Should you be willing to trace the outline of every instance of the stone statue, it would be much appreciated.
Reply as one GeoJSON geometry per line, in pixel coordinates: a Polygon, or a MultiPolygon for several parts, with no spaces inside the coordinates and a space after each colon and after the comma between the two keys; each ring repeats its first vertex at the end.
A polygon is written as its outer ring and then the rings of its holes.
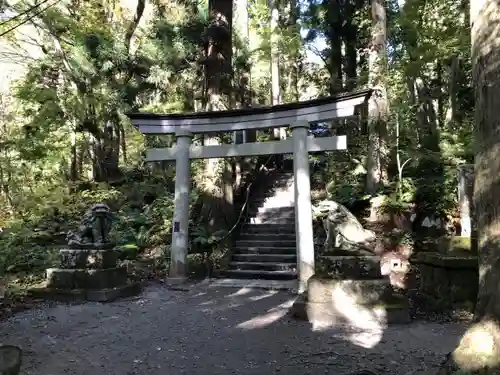
{"type": "Polygon", "coordinates": [[[333,201],[321,201],[318,206],[313,208],[315,212],[315,217],[323,217],[323,224],[326,234],[325,249],[340,248],[347,250],[353,247],[360,246],[366,250],[366,246],[375,241],[376,237],[374,232],[365,229],[357,219],[345,206],[333,201]]]}
{"type": "Polygon", "coordinates": [[[66,237],[69,246],[88,245],[101,245],[109,243],[109,234],[113,218],[109,207],[102,202],[91,207],[83,216],[77,230],[75,231],[69,231],[66,237]]]}

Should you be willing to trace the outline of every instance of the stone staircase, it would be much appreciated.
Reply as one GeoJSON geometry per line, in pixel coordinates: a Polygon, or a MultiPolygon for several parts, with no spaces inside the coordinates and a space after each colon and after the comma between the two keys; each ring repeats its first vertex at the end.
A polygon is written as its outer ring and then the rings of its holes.
{"type": "Polygon", "coordinates": [[[297,259],[296,254],[294,194],[293,181],[293,172],[272,172],[260,186],[252,192],[249,198],[247,219],[243,225],[235,243],[231,260],[228,269],[222,272],[221,276],[231,279],[251,279],[255,280],[296,281],[297,277],[296,263],[297,259]]]}
{"type": "MultiPolygon", "coordinates": [[[[296,289],[298,284],[296,245],[293,172],[274,172],[268,175],[251,194],[248,201],[248,215],[236,239],[228,269],[221,271],[217,285],[239,287],[261,287],[275,289],[296,289]]],[[[405,323],[409,321],[408,304],[406,298],[395,293],[388,277],[382,275],[380,257],[364,250],[357,251],[334,249],[333,251],[316,258],[316,274],[308,282],[308,292],[299,296],[292,308],[292,316],[314,322],[333,323],[359,315],[367,314],[387,323],[405,323]]]]}

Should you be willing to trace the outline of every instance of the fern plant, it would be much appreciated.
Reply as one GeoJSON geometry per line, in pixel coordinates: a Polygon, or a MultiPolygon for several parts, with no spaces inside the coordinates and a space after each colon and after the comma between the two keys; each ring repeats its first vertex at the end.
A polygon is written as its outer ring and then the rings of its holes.
{"type": "Polygon", "coordinates": [[[219,230],[212,232],[206,227],[201,226],[195,228],[192,233],[193,238],[192,243],[194,246],[190,247],[194,253],[201,253],[203,257],[203,261],[206,266],[206,276],[210,278],[212,271],[212,267],[211,256],[218,242],[226,236],[227,232],[224,230],[219,230]]]}

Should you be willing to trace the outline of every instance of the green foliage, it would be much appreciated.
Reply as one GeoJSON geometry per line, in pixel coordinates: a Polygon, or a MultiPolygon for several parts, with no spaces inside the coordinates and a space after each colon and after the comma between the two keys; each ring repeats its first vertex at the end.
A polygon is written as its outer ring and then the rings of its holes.
{"type": "Polygon", "coordinates": [[[402,200],[401,197],[396,194],[392,194],[388,196],[387,196],[383,203],[381,207],[381,211],[385,213],[394,213],[394,214],[406,212],[407,211],[409,207],[409,203],[402,200]]]}
{"type": "MultiPolygon", "coordinates": [[[[197,110],[206,98],[206,28],[209,18],[207,1],[190,2],[169,0],[151,3],[152,13],[143,16],[131,39],[125,40],[136,8],[126,9],[121,2],[106,2],[100,11],[92,2],[58,3],[34,19],[38,31],[32,38],[39,47],[40,56],[35,61],[22,53],[22,34],[11,33],[4,39],[20,56],[26,68],[7,93],[0,96],[0,229],[0,269],[41,269],[52,262],[55,245],[64,242],[64,232],[75,227],[87,208],[97,202],[108,203],[117,217],[110,236],[124,249],[124,257],[130,259],[150,247],[163,247],[168,258],[172,227],[174,168],[166,163],[143,166],[144,147],[171,147],[175,141],[173,136],[144,137],[129,125],[125,113],[138,110],[173,113],[197,110]]],[[[387,175],[379,193],[387,196],[384,208],[392,213],[405,211],[411,203],[430,213],[451,213],[456,206],[456,165],[473,161],[473,96],[471,86],[469,23],[461,3],[449,0],[424,1],[408,0],[401,7],[396,0],[386,1],[389,48],[387,73],[381,79],[387,87],[391,114],[387,125],[387,175]],[[400,179],[396,154],[404,165],[400,179]]],[[[336,68],[342,69],[342,85],[348,82],[359,88],[368,83],[368,49],[371,37],[370,2],[346,2],[343,6],[333,7],[325,0],[301,4],[294,10],[288,2],[277,2],[280,17],[278,27],[272,31],[269,22],[269,2],[262,0],[248,2],[249,19],[248,44],[244,29],[233,37],[232,75],[234,104],[243,105],[245,95],[252,104],[270,104],[270,58],[271,46],[279,52],[281,98],[285,101],[328,95],[336,68]],[[351,46],[356,54],[354,64],[346,53],[351,46]],[[341,38],[341,50],[335,52],[334,39],[341,38]],[[340,54],[341,61],[331,60],[335,53],[340,54]],[[349,70],[356,72],[356,77],[346,77],[349,70]],[[316,43],[323,37],[327,43],[316,43]],[[306,56],[315,55],[314,62],[306,56]]],[[[330,197],[348,206],[367,197],[365,190],[368,141],[366,127],[356,119],[342,119],[328,123],[330,134],[347,134],[348,150],[311,157],[315,164],[312,180],[315,189],[325,189],[330,197]]],[[[196,227],[201,219],[192,221],[192,251],[212,249],[226,234],[196,227]]],[[[194,186],[190,202],[194,205],[205,182],[204,161],[193,161],[194,186]]],[[[22,0],[8,7],[20,12],[31,5],[22,0]]],[[[260,131],[259,140],[268,140],[270,135],[260,131]]],[[[218,138],[229,143],[230,135],[224,133],[218,138]]],[[[2,51],[4,60],[11,57],[2,51]]]]}
{"type": "Polygon", "coordinates": [[[211,253],[215,245],[222,239],[226,236],[227,232],[224,230],[218,230],[212,233],[210,230],[205,227],[201,226],[195,228],[192,233],[192,243],[195,245],[194,248],[202,252],[207,252],[211,253]]]}

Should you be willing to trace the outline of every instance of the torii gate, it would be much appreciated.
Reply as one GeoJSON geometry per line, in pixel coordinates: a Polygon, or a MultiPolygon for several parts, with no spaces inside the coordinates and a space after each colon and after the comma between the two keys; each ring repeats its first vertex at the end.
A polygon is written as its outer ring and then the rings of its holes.
{"type": "Polygon", "coordinates": [[[295,202],[296,244],[299,278],[299,293],[306,289],[307,281],[314,273],[314,251],[309,163],[308,152],[342,150],[346,149],[346,136],[339,136],[315,138],[307,136],[310,124],[354,115],[357,107],[367,102],[373,90],[363,90],[320,99],[273,106],[213,112],[202,112],[183,114],[168,114],[134,113],[128,115],[135,127],[145,135],[176,134],[176,145],[171,148],[159,148],[147,150],[146,162],[176,160],[175,198],[169,282],[184,282],[186,278],[186,263],[188,248],[190,170],[190,159],[198,159],[279,154],[293,154],[295,202]],[[232,132],[243,130],[274,128],[288,126],[292,129],[292,138],[278,141],[202,146],[190,145],[194,133],[232,132]]]}

